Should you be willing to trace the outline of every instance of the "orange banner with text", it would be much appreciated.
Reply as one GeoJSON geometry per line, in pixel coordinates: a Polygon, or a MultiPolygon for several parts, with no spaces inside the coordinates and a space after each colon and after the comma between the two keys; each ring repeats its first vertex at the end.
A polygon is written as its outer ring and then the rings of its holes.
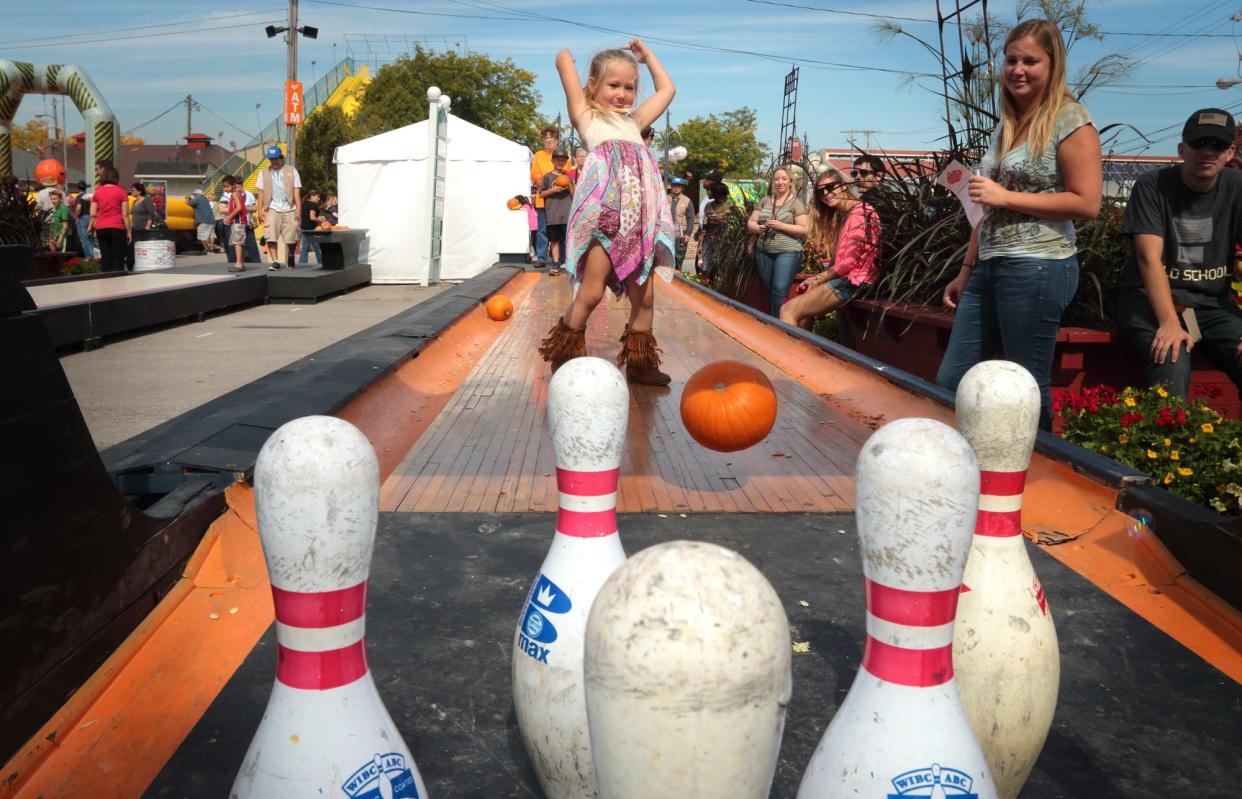
{"type": "Polygon", "coordinates": [[[292,125],[301,125],[304,119],[303,84],[299,81],[285,81],[284,103],[285,123],[292,125]]]}

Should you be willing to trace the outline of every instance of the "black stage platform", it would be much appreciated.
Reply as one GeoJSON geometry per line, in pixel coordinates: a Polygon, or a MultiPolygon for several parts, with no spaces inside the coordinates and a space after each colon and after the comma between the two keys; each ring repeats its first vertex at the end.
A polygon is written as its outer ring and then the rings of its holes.
{"type": "MultiPolygon", "coordinates": [[[[517,732],[510,693],[510,647],[518,610],[553,536],[553,515],[415,514],[382,514],[369,591],[368,651],[373,674],[392,717],[412,750],[432,797],[538,797],[540,793],[517,732]]],[[[1242,778],[1242,687],[1049,556],[1028,545],[1054,611],[1062,654],[1060,701],[1050,738],[1022,795],[1025,799],[1181,797],[1212,799],[1238,796],[1242,778]]],[[[738,550],[762,570],[783,599],[795,642],[809,642],[810,653],[793,655],[794,688],[772,797],[794,798],[803,771],[836,707],[845,697],[860,661],[865,626],[860,563],[852,515],[781,515],[707,514],[689,516],[622,515],[620,532],[629,554],[661,541],[683,538],[709,540],[738,550]]],[[[270,629],[147,791],[149,797],[218,797],[226,795],[266,705],[275,670],[274,634],[270,629]]]]}
{"type": "MultiPolygon", "coordinates": [[[[245,272],[221,275],[225,268],[217,263],[214,268],[192,267],[110,276],[85,283],[72,282],[79,294],[66,300],[47,303],[39,299],[40,309],[55,347],[60,348],[82,343],[89,348],[103,339],[185,319],[201,319],[204,315],[242,306],[265,302],[314,302],[370,283],[372,273],[369,263],[356,263],[346,266],[308,266],[270,271],[266,265],[249,263],[245,272]],[[81,294],[84,285],[97,289],[93,294],[81,294]],[[202,277],[198,280],[190,280],[190,275],[202,277]],[[156,285],[163,278],[167,285],[156,285]]],[[[53,286],[41,280],[37,289],[46,293],[53,286]]]]}

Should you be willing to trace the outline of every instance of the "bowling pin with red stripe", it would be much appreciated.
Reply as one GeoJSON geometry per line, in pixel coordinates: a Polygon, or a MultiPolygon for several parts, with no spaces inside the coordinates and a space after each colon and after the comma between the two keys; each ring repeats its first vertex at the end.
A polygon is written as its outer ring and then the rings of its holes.
{"type": "Polygon", "coordinates": [[[255,466],[255,507],[275,605],[277,650],[276,680],[267,708],[233,785],[230,798],[303,796],[420,798],[428,794],[411,754],[383,704],[367,665],[365,645],[366,594],[378,513],[379,468],[371,443],[353,425],[333,417],[313,416],[291,421],[275,431],[262,448],[255,466]]]}
{"type": "Polygon", "coordinates": [[[632,557],[608,579],[594,602],[587,627],[585,653],[586,698],[600,799],[767,799],[774,776],[791,688],[791,642],[787,619],[779,597],[760,571],[734,551],[706,542],[676,541],[650,547],[632,557]]]}
{"type": "Polygon", "coordinates": [[[888,424],[870,437],[858,457],[856,487],[856,521],[863,563],[867,635],[862,664],[845,699],[827,729],[805,773],[798,794],[801,799],[855,796],[969,796],[996,799],[995,786],[960,702],[954,678],[952,650],[954,618],[963,570],[973,531],[978,498],[978,467],[968,443],[952,428],[929,419],[903,419],[888,424]]]}
{"type": "Polygon", "coordinates": [[[557,523],[550,550],[530,590],[514,636],[512,675],[517,722],[535,773],[548,799],[581,799],[598,795],[588,729],[583,672],[584,635],[590,608],[603,583],[626,560],[616,523],[616,495],[622,450],[628,418],[629,396],[625,379],[613,364],[598,358],[586,357],[570,360],[554,373],[548,388],[547,415],[555,452],[559,507],[557,523]]]}
{"type": "Polygon", "coordinates": [[[1017,797],[1042,749],[1054,716],[1059,686],[1059,652],[1056,632],[1043,589],[1029,559],[1020,525],[1023,492],[1037,433],[1041,397],[1035,380],[1023,367],[1007,361],[989,360],[972,367],[958,385],[956,400],[958,426],[976,454],[982,472],[978,517],[957,614],[953,653],[963,705],[985,753],[1002,799],[1017,797]]]}

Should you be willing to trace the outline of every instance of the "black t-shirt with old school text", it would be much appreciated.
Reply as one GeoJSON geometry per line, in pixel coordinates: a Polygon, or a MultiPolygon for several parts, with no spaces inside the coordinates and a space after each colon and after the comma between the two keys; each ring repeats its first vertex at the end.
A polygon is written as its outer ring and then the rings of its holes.
{"type": "MultiPolygon", "coordinates": [[[[1198,308],[1229,307],[1232,303],[1230,290],[1235,243],[1242,241],[1242,171],[1223,169],[1214,188],[1204,194],[1193,191],[1182,182],[1179,165],[1146,173],[1135,183],[1126,210],[1123,230],[1127,235],[1152,234],[1163,238],[1163,260],[1175,304],[1198,308]]],[[[1122,283],[1123,290],[1144,290],[1133,245],[1127,257],[1122,283]]]]}

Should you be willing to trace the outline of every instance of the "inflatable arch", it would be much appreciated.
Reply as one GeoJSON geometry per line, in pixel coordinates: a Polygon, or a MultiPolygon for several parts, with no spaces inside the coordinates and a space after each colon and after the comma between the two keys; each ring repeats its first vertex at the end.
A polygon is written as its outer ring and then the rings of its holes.
{"type": "Polygon", "coordinates": [[[85,121],[86,146],[84,170],[88,175],[92,174],[94,161],[100,159],[116,162],[119,146],[119,128],[114,115],[93,83],[78,65],[39,65],[20,61],[0,60],[0,176],[12,174],[11,125],[24,94],[64,94],[72,99],[85,121]]]}

